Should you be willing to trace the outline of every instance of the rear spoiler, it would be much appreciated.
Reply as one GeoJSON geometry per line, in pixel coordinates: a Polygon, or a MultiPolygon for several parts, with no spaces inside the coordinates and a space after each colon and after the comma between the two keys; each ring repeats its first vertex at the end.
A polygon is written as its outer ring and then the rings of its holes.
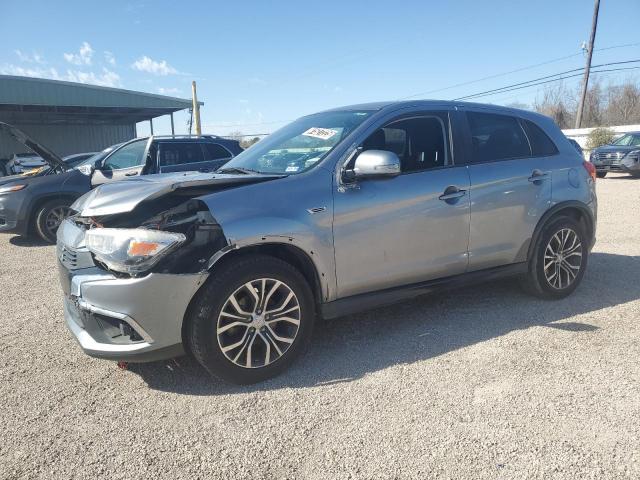
{"type": "Polygon", "coordinates": [[[7,123],[0,122],[0,131],[5,132],[17,141],[25,146],[38,155],[48,164],[53,168],[59,168],[63,171],[69,170],[68,165],[57,155],[46,147],[38,143],[21,130],[7,123]]]}

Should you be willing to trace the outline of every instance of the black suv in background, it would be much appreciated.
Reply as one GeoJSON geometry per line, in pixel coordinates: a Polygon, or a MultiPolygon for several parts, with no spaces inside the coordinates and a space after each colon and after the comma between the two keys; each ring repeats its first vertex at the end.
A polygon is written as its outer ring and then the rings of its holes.
{"type": "Polygon", "coordinates": [[[192,171],[213,172],[243,150],[237,141],[211,136],[154,136],[135,139],[118,146],[106,155],[96,155],[75,168],[70,168],[61,158],[14,127],[0,123],[0,130],[5,131],[44,159],[51,167],[51,174],[35,177],[6,177],[0,180],[0,233],[15,233],[23,235],[36,234],[48,242],[54,243],[57,228],[70,211],[69,206],[80,196],[99,185],[138,176],[158,173],[192,171]]]}

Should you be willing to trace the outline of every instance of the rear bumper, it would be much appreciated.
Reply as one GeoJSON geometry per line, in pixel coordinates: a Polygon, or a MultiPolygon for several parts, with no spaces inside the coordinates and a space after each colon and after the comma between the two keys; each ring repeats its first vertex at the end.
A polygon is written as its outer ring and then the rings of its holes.
{"type": "Polygon", "coordinates": [[[64,314],[67,326],[85,353],[96,358],[133,362],[145,362],[174,357],[183,354],[182,339],[182,327],[184,315],[191,299],[197,290],[207,278],[207,274],[174,275],[168,274],[150,274],[141,278],[119,278],[97,267],[85,268],[72,271],[59,262],[59,272],[64,294],[64,314]]]}

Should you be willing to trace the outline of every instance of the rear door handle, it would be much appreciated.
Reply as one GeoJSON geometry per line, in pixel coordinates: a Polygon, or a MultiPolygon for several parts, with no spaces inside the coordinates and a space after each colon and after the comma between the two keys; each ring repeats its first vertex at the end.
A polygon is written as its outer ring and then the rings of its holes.
{"type": "Polygon", "coordinates": [[[546,176],[547,178],[547,173],[544,172],[538,169],[534,169],[530,177],[528,179],[529,182],[538,182],[544,180],[546,176]]]}
{"type": "Polygon", "coordinates": [[[454,200],[463,196],[466,194],[466,190],[460,189],[455,186],[450,186],[445,189],[443,194],[439,196],[439,200],[446,201],[454,200]]]}

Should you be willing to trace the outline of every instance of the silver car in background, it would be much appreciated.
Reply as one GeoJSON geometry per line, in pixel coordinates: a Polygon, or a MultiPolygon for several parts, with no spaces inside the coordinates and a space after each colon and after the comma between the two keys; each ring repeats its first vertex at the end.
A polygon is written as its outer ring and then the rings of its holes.
{"type": "Polygon", "coordinates": [[[317,318],[331,318],[455,286],[516,275],[529,293],[555,300],[570,294],[581,282],[595,238],[596,220],[595,168],[584,161],[551,119],[531,112],[494,106],[438,101],[417,101],[355,105],[306,116],[279,130],[241,154],[214,174],[182,173],[155,175],[104,185],[81,197],[72,207],[74,214],[59,228],[57,249],[67,325],[86,353],[95,357],[126,361],[151,361],[190,352],[210,373],[234,383],[258,382],[282,372],[306,348],[317,318]]]}

